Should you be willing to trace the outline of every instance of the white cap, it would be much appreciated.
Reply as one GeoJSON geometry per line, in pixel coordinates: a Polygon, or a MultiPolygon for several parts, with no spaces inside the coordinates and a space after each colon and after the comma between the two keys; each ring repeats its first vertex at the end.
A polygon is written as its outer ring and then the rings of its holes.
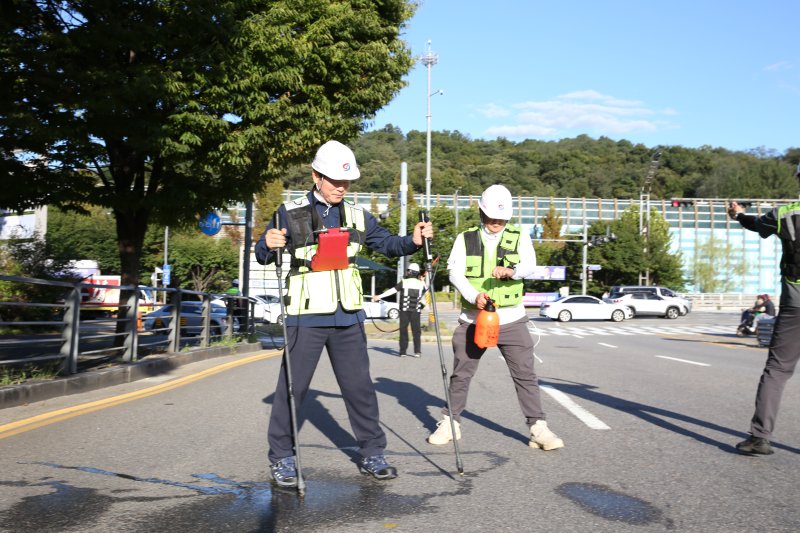
{"type": "Polygon", "coordinates": [[[420,266],[416,263],[410,263],[408,266],[407,270],[419,273],[420,271],[420,266]]]}
{"type": "Polygon", "coordinates": [[[502,185],[495,184],[487,188],[483,193],[478,203],[481,210],[488,217],[493,219],[510,220],[512,216],[513,206],[512,197],[510,191],[502,185]]]}
{"type": "Polygon", "coordinates": [[[334,180],[344,180],[351,181],[360,178],[360,172],[356,163],[355,155],[350,148],[335,140],[331,140],[322,145],[318,150],[312,163],[312,169],[334,180]]]}

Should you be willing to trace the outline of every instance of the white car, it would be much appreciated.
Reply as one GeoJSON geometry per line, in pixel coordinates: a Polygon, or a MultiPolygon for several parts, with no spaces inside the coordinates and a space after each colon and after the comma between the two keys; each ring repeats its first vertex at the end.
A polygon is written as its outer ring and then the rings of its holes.
{"type": "Polygon", "coordinates": [[[282,325],[283,321],[283,317],[281,310],[280,302],[277,295],[256,295],[248,297],[253,307],[253,317],[255,320],[282,325]]]}
{"type": "Polygon", "coordinates": [[[633,314],[629,308],[623,304],[607,303],[595,297],[586,295],[576,295],[565,297],[556,301],[543,303],[540,309],[540,316],[563,322],[573,320],[610,320],[617,322],[632,318],[633,314]]]}
{"type": "Polygon", "coordinates": [[[380,300],[372,303],[371,298],[364,298],[363,307],[367,318],[382,318],[397,319],[399,316],[399,307],[397,303],[380,300]]]}
{"type": "Polygon", "coordinates": [[[670,319],[675,319],[688,313],[688,309],[682,298],[661,296],[651,292],[626,292],[611,297],[606,300],[610,303],[617,304],[622,304],[628,306],[635,316],[643,316],[647,315],[663,317],[670,319]]]}

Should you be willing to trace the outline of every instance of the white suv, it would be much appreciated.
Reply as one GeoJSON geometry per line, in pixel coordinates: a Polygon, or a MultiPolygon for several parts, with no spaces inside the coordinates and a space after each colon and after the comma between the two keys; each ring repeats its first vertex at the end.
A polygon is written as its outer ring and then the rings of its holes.
{"type": "Polygon", "coordinates": [[[605,300],[614,303],[623,303],[631,307],[635,314],[653,314],[670,318],[668,308],[676,307],[680,316],[688,314],[692,308],[691,300],[678,296],[672,289],[656,286],[613,286],[610,296],[605,300]],[[657,298],[647,298],[640,296],[635,297],[627,296],[633,294],[651,294],[657,298]]]}

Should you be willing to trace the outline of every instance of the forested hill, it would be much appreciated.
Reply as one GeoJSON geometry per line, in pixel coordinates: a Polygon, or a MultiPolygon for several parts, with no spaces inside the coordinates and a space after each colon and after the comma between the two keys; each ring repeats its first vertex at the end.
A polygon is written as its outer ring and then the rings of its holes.
{"type": "MultiPolygon", "coordinates": [[[[637,198],[656,148],[661,149],[660,163],[651,191],[652,199],[682,197],[754,198],[795,198],[798,194],[798,183],[794,177],[795,167],[800,159],[800,148],[792,148],[781,154],[762,149],[740,152],[711,147],[689,148],[678,146],[653,147],[605,138],[595,139],[584,135],[574,138],[548,142],[533,140],[514,142],[503,139],[491,140],[473,140],[458,132],[432,132],[432,194],[452,194],[458,189],[462,195],[478,195],[490,184],[503,183],[516,195],[527,196],[637,198]]],[[[412,131],[406,134],[394,127],[388,126],[382,130],[365,133],[350,144],[354,149],[363,176],[351,186],[351,191],[397,192],[401,161],[408,162],[410,184],[415,192],[425,192],[425,169],[426,135],[424,131],[412,131]]],[[[310,185],[308,165],[291,170],[284,183],[286,187],[303,189],[310,185]]]]}

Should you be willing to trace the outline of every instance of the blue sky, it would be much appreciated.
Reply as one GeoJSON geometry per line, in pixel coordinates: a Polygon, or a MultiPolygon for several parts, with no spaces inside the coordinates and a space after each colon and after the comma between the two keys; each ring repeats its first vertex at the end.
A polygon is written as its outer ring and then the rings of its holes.
{"type": "MultiPolygon", "coordinates": [[[[474,139],[555,140],[582,135],[628,140],[649,146],[678,145],[694,148],[707,145],[741,151],[761,147],[781,152],[800,143],[800,0],[707,0],[656,2],[641,0],[550,1],[528,0],[423,0],[402,35],[416,57],[425,54],[428,40],[439,61],[431,70],[431,92],[441,89],[445,94],[431,97],[431,128],[435,131],[458,131],[474,139]]],[[[407,76],[408,85],[376,117],[368,129],[379,129],[391,123],[404,131],[426,131],[427,95],[427,68],[419,62],[407,76]]]]}

